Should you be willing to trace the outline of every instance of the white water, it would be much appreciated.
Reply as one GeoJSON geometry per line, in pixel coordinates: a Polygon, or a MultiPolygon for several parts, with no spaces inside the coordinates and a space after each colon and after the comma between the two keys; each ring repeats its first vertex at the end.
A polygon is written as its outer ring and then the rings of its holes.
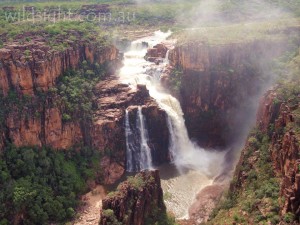
{"type": "Polygon", "coordinates": [[[135,172],[143,170],[152,168],[152,162],[151,151],[148,145],[148,132],[145,125],[145,121],[144,117],[142,113],[142,108],[138,106],[138,110],[136,116],[136,127],[133,129],[130,128],[129,114],[126,109],[125,120],[126,147],[127,151],[126,152],[127,161],[126,163],[128,172],[135,172]]]}
{"type": "Polygon", "coordinates": [[[141,153],[140,160],[140,166],[141,170],[150,169],[152,168],[152,162],[151,151],[148,145],[148,132],[145,126],[145,121],[142,112],[141,106],[138,107],[137,120],[137,127],[139,128],[140,138],[140,155],[141,153]]]}
{"type": "Polygon", "coordinates": [[[133,153],[134,155],[135,149],[133,144],[131,141],[132,137],[133,139],[133,134],[130,127],[129,121],[129,117],[128,110],[126,110],[125,115],[125,125],[126,143],[126,158],[127,156],[126,167],[128,172],[132,172],[135,170],[133,160],[133,153]]]}
{"type": "Polygon", "coordinates": [[[166,179],[166,183],[162,182],[164,190],[167,190],[175,198],[168,201],[167,205],[170,210],[174,210],[175,204],[178,209],[174,212],[177,217],[181,217],[187,214],[187,209],[195,195],[201,189],[212,182],[212,178],[220,173],[224,155],[223,153],[212,151],[206,151],[195,144],[189,139],[184,120],[184,116],[179,101],[175,98],[163,90],[159,82],[160,76],[168,63],[168,59],[165,59],[164,62],[157,66],[154,63],[148,62],[144,59],[147,49],[142,47],[141,42],[147,42],[150,48],[165,40],[171,33],[164,33],[157,31],[153,36],[141,39],[133,42],[130,50],[124,54],[124,65],[119,74],[121,82],[128,84],[135,89],[137,84],[143,84],[147,86],[150,96],[154,98],[161,108],[165,110],[168,116],[168,125],[170,137],[170,142],[169,151],[174,164],[181,174],[175,179],[166,179]],[[193,176],[196,181],[193,186],[196,191],[191,189],[187,190],[188,186],[183,184],[194,179],[181,179],[181,178],[193,176]],[[184,188],[187,198],[178,198],[184,188]],[[185,202],[187,204],[181,204],[180,201],[185,202]]]}

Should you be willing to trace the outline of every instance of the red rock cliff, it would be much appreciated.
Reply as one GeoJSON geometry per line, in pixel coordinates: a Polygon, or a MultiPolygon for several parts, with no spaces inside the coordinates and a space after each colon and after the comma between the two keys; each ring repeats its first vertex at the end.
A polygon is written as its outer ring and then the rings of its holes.
{"type": "MultiPolygon", "coordinates": [[[[20,95],[31,95],[34,99],[36,91],[46,91],[55,86],[57,78],[64,72],[69,69],[76,69],[83,60],[94,62],[101,64],[117,60],[118,56],[118,50],[113,46],[98,48],[97,46],[81,45],[75,45],[61,52],[52,50],[47,46],[42,43],[32,42],[31,44],[23,45],[6,45],[5,48],[0,49],[0,89],[6,97],[9,90],[13,90],[20,95]]],[[[65,149],[82,140],[83,133],[78,122],[70,123],[62,123],[62,114],[57,106],[53,105],[51,100],[46,100],[44,109],[41,105],[37,106],[35,112],[31,109],[26,109],[20,114],[11,110],[6,118],[4,127],[6,128],[5,139],[18,146],[40,146],[45,145],[60,149],[65,149]]]]}
{"type": "Polygon", "coordinates": [[[100,225],[116,224],[120,223],[126,225],[143,225],[148,217],[153,217],[153,221],[155,221],[155,217],[159,217],[159,214],[164,214],[166,209],[163,200],[163,192],[161,186],[160,179],[158,171],[145,171],[138,174],[133,178],[120,184],[118,188],[117,192],[111,194],[103,200],[103,205],[101,215],[100,225]]]}
{"type": "Polygon", "coordinates": [[[271,91],[266,94],[261,102],[260,109],[258,115],[257,123],[261,130],[266,133],[273,127],[274,131],[272,134],[271,146],[269,150],[271,155],[273,166],[277,175],[281,178],[280,191],[280,195],[283,199],[281,207],[281,212],[283,215],[288,212],[291,212],[295,214],[297,218],[300,216],[300,157],[299,153],[300,151],[300,139],[299,132],[296,127],[299,126],[299,112],[300,104],[299,106],[300,99],[298,95],[297,104],[288,102],[281,102],[276,99],[277,95],[276,90],[271,91]]]}
{"type": "Polygon", "coordinates": [[[169,53],[170,64],[174,68],[182,71],[180,90],[180,95],[182,107],[185,115],[187,128],[190,136],[198,141],[200,145],[210,146],[214,147],[219,146],[225,146],[234,141],[241,131],[235,129],[243,126],[246,122],[248,116],[242,117],[241,116],[252,110],[252,99],[261,93],[263,85],[267,78],[264,73],[267,69],[267,59],[278,54],[281,50],[277,43],[269,43],[265,41],[256,41],[248,43],[235,43],[223,45],[210,45],[203,43],[190,43],[178,46],[169,53]]]}

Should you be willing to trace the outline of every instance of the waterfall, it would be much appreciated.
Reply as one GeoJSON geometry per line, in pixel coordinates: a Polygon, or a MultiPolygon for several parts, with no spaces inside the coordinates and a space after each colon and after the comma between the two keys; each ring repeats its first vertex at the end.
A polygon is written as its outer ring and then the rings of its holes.
{"type": "Polygon", "coordinates": [[[151,169],[152,167],[152,162],[151,151],[148,145],[148,132],[145,126],[145,121],[142,112],[141,106],[138,107],[137,120],[137,125],[139,129],[140,137],[140,169],[142,170],[147,169],[151,169]]]}
{"type": "MultiPolygon", "coordinates": [[[[166,56],[165,63],[158,65],[148,62],[144,59],[147,49],[145,48],[137,48],[137,46],[142,46],[136,43],[147,42],[150,47],[165,40],[171,33],[156,32],[153,37],[144,38],[134,42],[131,49],[124,54],[124,65],[120,72],[119,77],[121,82],[129,84],[134,89],[137,83],[146,85],[149,92],[150,96],[154,98],[158,104],[168,115],[168,124],[170,141],[169,152],[174,164],[179,168],[186,168],[201,171],[205,174],[212,176],[217,174],[219,172],[223,159],[222,153],[211,151],[206,151],[198,146],[189,139],[188,133],[185,125],[184,116],[179,101],[171,95],[163,91],[158,79],[164,70],[168,62],[168,52],[166,56]]],[[[140,147],[142,149],[141,154],[146,154],[142,157],[150,158],[146,155],[150,152],[146,143],[145,145],[140,147]]],[[[140,125],[141,135],[143,132],[143,125],[141,121],[140,125]]],[[[144,161],[143,163],[149,166],[149,162],[144,161]]],[[[145,139],[147,136],[145,133],[145,139]]]]}
{"type": "Polygon", "coordinates": [[[136,118],[136,127],[132,129],[130,125],[129,116],[128,110],[125,111],[125,124],[126,146],[126,155],[127,161],[126,159],[127,172],[135,172],[143,170],[152,168],[152,163],[151,150],[148,145],[148,132],[146,128],[144,115],[143,116],[141,107],[138,107],[136,118]]]}
{"type": "Polygon", "coordinates": [[[166,55],[164,60],[164,64],[169,64],[169,51],[171,50],[167,50],[166,55]]]}
{"type": "Polygon", "coordinates": [[[132,143],[133,133],[131,130],[129,120],[129,116],[128,111],[126,108],[125,115],[125,126],[126,144],[126,159],[127,157],[126,163],[126,167],[128,172],[132,172],[135,171],[134,163],[133,158],[134,153],[136,152],[135,149],[134,145],[132,143]]]}

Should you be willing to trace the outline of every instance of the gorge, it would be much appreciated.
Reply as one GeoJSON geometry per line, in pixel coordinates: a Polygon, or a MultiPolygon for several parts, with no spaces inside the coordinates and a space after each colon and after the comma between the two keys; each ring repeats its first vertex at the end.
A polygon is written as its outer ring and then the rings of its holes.
{"type": "MultiPolygon", "coordinates": [[[[253,12],[246,10],[244,15],[236,12],[251,4],[268,3],[264,1],[248,4],[234,0],[228,2],[199,0],[170,2],[166,1],[102,1],[87,0],[85,5],[79,2],[62,2],[62,10],[71,5],[74,12],[67,21],[58,21],[57,1],[36,2],[32,1],[32,5],[15,3],[0,3],[0,66],[0,224],[46,224],[127,225],[266,224],[298,224],[300,204],[299,153],[299,86],[299,19],[288,14],[267,17],[273,9],[273,2],[269,14],[261,18],[249,19],[253,12]],[[54,13],[54,20],[36,22],[7,20],[7,13],[20,12],[21,6],[27,17],[34,10],[44,10],[47,16],[54,13]],[[136,16],[127,21],[113,20],[123,9],[136,16]],[[91,13],[110,14],[110,20],[90,21],[91,13]],[[77,21],[84,14],[87,18],[77,21]]],[[[281,7],[292,4],[294,12],[299,8],[294,0],[286,2],[276,2],[281,7]]],[[[260,7],[250,8],[255,11],[260,7]]]]}

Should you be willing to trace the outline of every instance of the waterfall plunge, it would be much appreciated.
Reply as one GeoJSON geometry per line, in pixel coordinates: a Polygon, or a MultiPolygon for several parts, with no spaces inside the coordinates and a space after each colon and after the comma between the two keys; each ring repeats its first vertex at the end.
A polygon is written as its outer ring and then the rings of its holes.
{"type": "Polygon", "coordinates": [[[125,119],[126,146],[127,150],[126,154],[127,158],[127,172],[135,172],[143,170],[152,168],[152,162],[151,151],[148,145],[148,132],[145,123],[145,119],[142,113],[142,109],[139,105],[137,112],[136,119],[136,127],[132,130],[130,126],[129,115],[128,110],[126,110],[125,119]]]}
{"type": "MultiPolygon", "coordinates": [[[[182,110],[178,100],[163,90],[160,84],[160,76],[169,62],[167,58],[159,65],[154,65],[154,63],[148,62],[143,58],[148,50],[144,47],[143,42],[147,42],[150,48],[165,40],[171,33],[155,32],[154,36],[141,39],[133,42],[130,50],[124,54],[124,66],[120,71],[119,78],[122,83],[128,84],[135,90],[137,84],[143,84],[147,86],[150,96],[154,98],[160,107],[165,110],[168,116],[168,123],[170,143],[169,148],[170,155],[176,168],[171,165],[166,165],[160,169],[163,191],[171,195],[170,199],[165,201],[168,209],[174,213],[177,218],[187,217],[187,211],[199,191],[206,186],[212,184],[212,177],[218,175],[221,170],[224,156],[224,153],[212,151],[206,151],[195,144],[189,139],[187,130],[185,124],[182,110]],[[174,170],[180,173],[175,176],[168,173],[174,174],[174,170]]],[[[141,157],[134,147],[141,145],[134,142],[134,140],[139,140],[139,137],[135,137],[129,123],[128,112],[126,112],[127,171],[138,171],[139,168],[132,168],[136,161],[141,159],[141,157]]]]}
{"type": "Polygon", "coordinates": [[[167,59],[159,65],[155,65],[152,63],[145,60],[144,57],[147,51],[147,48],[143,47],[142,43],[147,42],[150,48],[151,47],[165,40],[171,33],[155,32],[154,36],[141,39],[133,42],[129,51],[124,54],[125,59],[123,68],[121,70],[119,75],[122,82],[130,85],[134,89],[136,88],[136,84],[145,84],[149,92],[150,96],[154,98],[161,108],[165,110],[168,116],[168,124],[170,136],[170,142],[169,151],[174,163],[179,169],[182,168],[193,169],[205,173],[206,175],[213,176],[217,175],[220,171],[223,159],[223,153],[212,151],[206,151],[195,144],[189,139],[187,130],[185,124],[182,110],[179,101],[171,95],[161,90],[164,89],[160,86],[159,79],[161,74],[168,63],[167,59]]]}

